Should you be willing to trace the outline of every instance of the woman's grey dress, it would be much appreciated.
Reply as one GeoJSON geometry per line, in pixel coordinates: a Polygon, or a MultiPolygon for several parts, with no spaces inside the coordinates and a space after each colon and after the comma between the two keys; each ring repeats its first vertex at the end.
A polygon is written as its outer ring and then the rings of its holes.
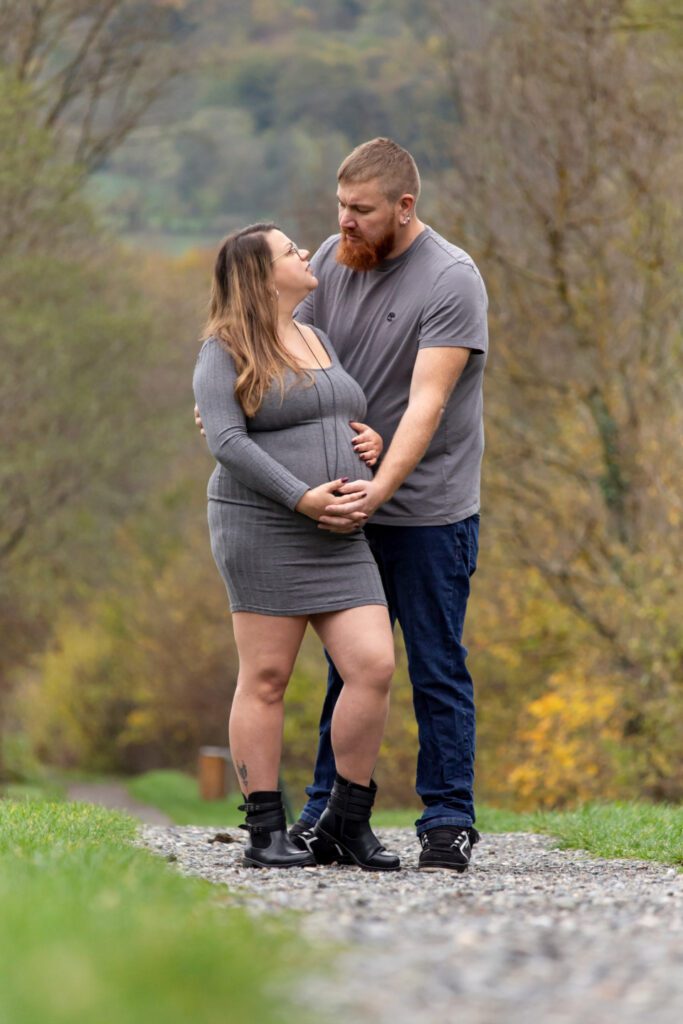
{"type": "Polygon", "coordinates": [[[193,385],[209,448],[218,463],[208,483],[208,515],[212,552],[227,588],[232,610],[277,615],[312,614],[371,604],[387,604],[375,561],[363,533],[336,534],[320,529],[313,520],[293,510],[307,489],[338,478],[371,479],[373,474],[352,448],[350,420],[364,420],[367,402],[359,385],[344,371],[326,335],[318,331],[332,362],[330,368],[313,370],[302,378],[287,370],[284,398],[277,383],[272,385],[255,417],[246,417],[233,392],[237,372],[232,357],[221,342],[213,337],[203,343],[195,369],[193,385]]]}

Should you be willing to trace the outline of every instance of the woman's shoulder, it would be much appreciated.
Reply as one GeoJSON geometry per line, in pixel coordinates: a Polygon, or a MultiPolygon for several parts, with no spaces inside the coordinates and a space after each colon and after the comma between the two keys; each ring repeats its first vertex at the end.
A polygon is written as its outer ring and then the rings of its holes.
{"type": "Polygon", "coordinates": [[[233,358],[225,342],[216,335],[210,335],[203,340],[197,356],[196,365],[197,370],[202,369],[209,371],[213,369],[235,374],[236,370],[233,358]]]}
{"type": "Polygon", "coordinates": [[[210,335],[202,340],[198,355],[198,360],[206,356],[213,357],[232,362],[233,358],[227,345],[222,339],[215,335],[210,335]]]}

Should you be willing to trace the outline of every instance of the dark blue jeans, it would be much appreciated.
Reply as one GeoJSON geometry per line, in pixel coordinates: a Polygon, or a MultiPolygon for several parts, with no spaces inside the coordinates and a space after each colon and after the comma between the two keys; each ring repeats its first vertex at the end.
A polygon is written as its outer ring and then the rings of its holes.
{"type": "MultiPolygon", "coordinates": [[[[398,620],[404,636],[419,738],[416,789],[426,808],[416,823],[418,834],[439,825],[473,825],[475,818],[473,796],[475,740],[475,714],[472,679],[466,666],[467,649],[461,644],[465,614],[478,552],[479,514],[452,525],[407,527],[370,524],[364,530],[380,570],[388,602],[392,625],[398,620]]],[[[330,660],[328,688],[320,720],[320,738],[313,783],[306,791],[309,798],[301,817],[312,825],[324,809],[336,774],[330,736],[332,714],[343,682],[330,660]]]]}

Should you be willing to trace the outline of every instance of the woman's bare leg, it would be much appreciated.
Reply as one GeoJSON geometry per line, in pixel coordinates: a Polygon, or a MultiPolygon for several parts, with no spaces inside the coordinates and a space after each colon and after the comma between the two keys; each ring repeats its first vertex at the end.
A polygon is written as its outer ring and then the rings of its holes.
{"type": "Polygon", "coordinates": [[[393,639],[387,608],[380,605],[368,605],[332,613],[319,614],[311,617],[311,622],[322,640],[344,682],[332,719],[332,744],[338,773],[348,780],[365,786],[369,784],[378,754],[389,709],[390,684],[395,665],[393,639]]]}
{"type": "Polygon", "coordinates": [[[237,611],[232,617],[234,633],[239,656],[239,674],[231,711],[229,727],[230,751],[241,791],[246,795],[252,792],[276,790],[281,756],[283,721],[283,698],[308,621],[306,616],[272,616],[237,611]]]}

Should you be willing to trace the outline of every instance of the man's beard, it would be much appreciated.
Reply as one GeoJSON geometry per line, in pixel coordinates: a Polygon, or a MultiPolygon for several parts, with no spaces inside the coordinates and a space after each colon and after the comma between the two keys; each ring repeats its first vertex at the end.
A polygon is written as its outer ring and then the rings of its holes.
{"type": "Polygon", "coordinates": [[[351,242],[343,231],[337,248],[336,259],[339,263],[355,271],[368,271],[376,268],[388,255],[393,250],[395,243],[395,231],[391,228],[380,238],[375,243],[364,239],[351,242]]]}

